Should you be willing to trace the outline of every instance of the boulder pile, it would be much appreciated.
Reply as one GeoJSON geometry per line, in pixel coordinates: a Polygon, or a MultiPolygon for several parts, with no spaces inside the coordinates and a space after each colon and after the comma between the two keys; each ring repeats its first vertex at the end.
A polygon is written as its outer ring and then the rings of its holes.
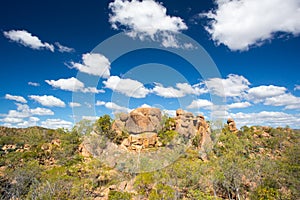
{"type": "Polygon", "coordinates": [[[234,133],[238,131],[238,129],[237,129],[235,121],[231,118],[230,117],[227,121],[228,129],[229,127],[230,132],[233,132],[234,133]]]}
{"type": "Polygon", "coordinates": [[[112,125],[112,129],[118,133],[116,134],[121,134],[123,130],[128,133],[129,137],[122,142],[123,145],[129,149],[136,150],[151,147],[162,146],[158,139],[157,133],[163,128],[161,123],[162,119],[162,115],[160,109],[156,108],[138,108],[128,113],[130,114],[122,113],[119,115],[118,119],[116,119],[112,125]]]}
{"type": "MultiPolygon", "coordinates": [[[[159,108],[138,108],[128,113],[121,113],[112,125],[112,129],[118,133],[116,134],[122,134],[123,131],[129,134],[129,137],[123,140],[122,145],[131,150],[138,150],[145,149],[151,147],[159,147],[163,145],[159,140],[158,133],[163,127],[162,118],[162,114],[159,108]]],[[[211,143],[210,132],[210,126],[205,120],[203,115],[194,116],[193,113],[183,111],[182,109],[178,109],[174,118],[175,123],[170,126],[170,130],[176,131],[185,138],[190,139],[197,135],[197,134],[201,136],[201,140],[198,146],[207,146],[208,143],[211,143]]]]}

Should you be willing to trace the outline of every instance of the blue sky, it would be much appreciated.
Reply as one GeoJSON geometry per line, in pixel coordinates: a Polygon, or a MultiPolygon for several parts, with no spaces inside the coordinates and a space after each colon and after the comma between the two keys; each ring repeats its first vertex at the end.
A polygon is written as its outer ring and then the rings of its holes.
{"type": "Polygon", "coordinates": [[[0,32],[1,63],[0,84],[0,125],[15,127],[24,127],[37,125],[52,128],[64,127],[71,128],[74,122],[83,118],[92,119],[101,115],[127,111],[142,106],[151,106],[160,108],[170,115],[179,107],[191,112],[204,114],[207,119],[213,119],[216,113],[223,118],[233,117],[239,127],[246,125],[290,126],[294,128],[300,128],[300,81],[299,77],[300,67],[300,0],[288,0],[283,3],[279,0],[226,0],[202,1],[146,0],[140,1],[110,0],[70,1],[47,0],[43,1],[31,0],[15,2],[11,1],[0,2],[0,32]],[[199,57],[193,57],[200,66],[193,66],[189,60],[189,55],[193,52],[199,53],[199,57]],[[175,52],[180,52],[186,56],[180,56],[175,52]]]}

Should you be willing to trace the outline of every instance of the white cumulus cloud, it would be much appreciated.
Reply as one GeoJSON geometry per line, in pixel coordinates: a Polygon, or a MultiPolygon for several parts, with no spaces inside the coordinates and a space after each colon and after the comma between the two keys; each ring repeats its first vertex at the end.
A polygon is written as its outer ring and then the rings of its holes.
{"type": "Polygon", "coordinates": [[[183,97],[187,95],[198,95],[202,94],[207,93],[207,89],[199,87],[199,84],[191,86],[190,84],[186,83],[178,83],[176,84],[176,88],[172,87],[165,87],[161,84],[158,84],[158,82],[152,90],[156,95],[161,96],[167,98],[178,98],[183,97]]]}
{"type": "Polygon", "coordinates": [[[204,14],[202,14],[210,19],[210,24],[205,28],[210,34],[212,38],[218,45],[222,43],[234,51],[239,50],[247,50],[252,46],[257,46],[262,44],[263,42],[268,41],[274,38],[276,33],[283,33],[297,35],[300,33],[300,5],[299,0],[285,0],[284,2],[280,0],[215,0],[217,7],[216,9],[204,14]]]}
{"type": "Polygon", "coordinates": [[[258,102],[265,99],[266,98],[277,96],[285,93],[287,89],[285,87],[281,87],[272,85],[265,86],[267,85],[261,85],[263,86],[254,87],[249,89],[248,92],[248,98],[254,101],[254,102],[258,102]]]}
{"type": "Polygon", "coordinates": [[[300,90],[300,85],[295,85],[294,91],[295,90],[300,90]]]}
{"type": "Polygon", "coordinates": [[[208,92],[211,92],[219,96],[224,97],[224,96],[229,97],[239,97],[244,96],[246,91],[248,90],[250,83],[245,77],[239,75],[231,74],[229,75],[228,75],[226,79],[216,78],[212,78],[205,81],[206,85],[210,91],[208,92]]]}
{"type": "Polygon", "coordinates": [[[145,88],[143,84],[140,82],[135,80],[129,79],[121,79],[120,77],[116,76],[112,76],[108,78],[107,81],[103,81],[105,87],[117,92],[121,93],[129,97],[140,98],[144,98],[150,91],[149,89],[145,88]]]}
{"type": "Polygon", "coordinates": [[[38,108],[30,109],[30,113],[33,115],[44,116],[50,115],[54,115],[54,112],[51,110],[50,109],[37,107],[38,108]]]}
{"type": "Polygon", "coordinates": [[[239,108],[244,108],[252,106],[251,105],[251,103],[247,102],[235,102],[237,103],[233,103],[226,106],[230,109],[239,108]]]}
{"type": "Polygon", "coordinates": [[[93,87],[85,87],[84,83],[77,79],[78,78],[70,77],[72,78],[53,80],[45,80],[45,82],[52,86],[52,87],[61,89],[62,90],[70,91],[75,92],[92,93],[104,93],[104,90],[98,90],[97,88],[93,87]]]}
{"type": "Polygon", "coordinates": [[[41,124],[43,127],[53,129],[61,128],[65,128],[70,130],[72,128],[73,124],[72,122],[60,119],[47,119],[46,121],[42,121],[41,124]]]}
{"type": "Polygon", "coordinates": [[[213,105],[213,103],[212,102],[205,99],[196,99],[198,100],[193,100],[191,104],[188,106],[186,107],[189,109],[197,109],[201,108],[209,110],[212,109],[213,105]]]}
{"type": "Polygon", "coordinates": [[[110,62],[104,55],[95,53],[88,53],[82,55],[82,59],[83,63],[82,64],[80,63],[71,62],[71,67],[74,68],[78,69],[81,72],[96,76],[99,76],[104,78],[108,78],[110,75],[110,71],[111,65],[110,67],[110,62]]]}
{"type": "Polygon", "coordinates": [[[82,106],[81,105],[80,103],[74,102],[70,102],[69,105],[71,108],[78,107],[82,106]]]}
{"type": "Polygon", "coordinates": [[[262,112],[250,113],[244,113],[240,112],[238,113],[230,113],[230,117],[234,119],[238,127],[255,125],[266,125],[275,127],[280,126],[284,127],[287,125],[292,126],[290,127],[300,128],[299,123],[300,125],[300,118],[295,115],[290,114],[282,112],[264,111],[260,111],[262,112]]]}
{"type": "Polygon", "coordinates": [[[126,107],[122,106],[121,106],[113,102],[109,102],[99,101],[99,99],[96,103],[96,106],[102,106],[106,107],[106,108],[111,110],[115,113],[124,112],[129,112],[132,110],[126,107]]]}
{"type": "Polygon", "coordinates": [[[188,29],[186,25],[183,20],[179,17],[171,16],[167,15],[167,10],[162,4],[158,3],[153,0],[146,0],[142,1],[134,0],[130,1],[126,0],[116,0],[108,5],[111,10],[109,21],[114,29],[123,29],[129,36],[133,37],[137,37],[142,40],[146,38],[150,38],[154,41],[160,41],[166,47],[173,47],[178,48],[178,42],[174,35],[182,30],[188,29]]]}
{"type": "Polygon", "coordinates": [[[114,110],[112,111],[116,113],[123,112],[129,112],[132,110],[128,108],[123,106],[118,105],[115,103],[111,102],[107,102],[106,104],[105,102],[105,107],[111,110],[114,110]]]}
{"type": "Polygon", "coordinates": [[[17,103],[16,102],[17,108],[16,110],[10,110],[9,109],[8,114],[3,114],[4,118],[0,119],[0,121],[10,125],[14,124],[18,127],[31,126],[35,125],[33,123],[38,121],[38,118],[33,116],[41,116],[50,115],[54,115],[54,112],[49,109],[37,107],[38,108],[31,109],[27,104],[23,104],[17,103]]]}
{"type": "Polygon", "coordinates": [[[27,103],[27,101],[24,97],[20,96],[13,95],[7,94],[5,95],[5,99],[12,100],[22,103],[27,103]]]}
{"type": "Polygon", "coordinates": [[[99,101],[96,102],[96,106],[100,106],[105,105],[106,102],[102,101],[97,100],[99,101]]]}
{"type": "Polygon", "coordinates": [[[36,36],[34,36],[30,33],[25,30],[12,30],[10,31],[5,31],[3,32],[4,36],[11,40],[12,41],[19,43],[27,47],[38,50],[41,49],[47,49],[53,52],[54,52],[54,46],[48,43],[44,42],[43,42],[36,36]]]}
{"type": "Polygon", "coordinates": [[[265,105],[280,106],[285,106],[285,109],[300,109],[300,98],[293,95],[289,93],[287,94],[283,94],[278,96],[267,98],[264,103],[265,105]]]}
{"type": "Polygon", "coordinates": [[[45,95],[41,96],[37,95],[30,95],[29,98],[36,101],[37,102],[44,106],[55,107],[65,107],[65,103],[60,99],[51,95],[45,95]]]}

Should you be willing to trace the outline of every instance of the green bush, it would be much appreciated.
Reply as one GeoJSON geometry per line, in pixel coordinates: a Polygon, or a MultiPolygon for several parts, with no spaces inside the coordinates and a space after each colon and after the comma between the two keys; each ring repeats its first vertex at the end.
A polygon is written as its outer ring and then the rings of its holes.
{"type": "Polygon", "coordinates": [[[167,200],[171,200],[175,199],[175,192],[173,188],[167,185],[163,184],[157,184],[156,187],[156,189],[154,189],[150,192],[149,199],[150,200],[160,200],[162,199],[167,200]]]}
{"type": "Polygon", "coordinates": [[[261,186],[257,188],[252,195],[251,199],[256,200],[275,200],[279,199],[279,193],[277,189],[268,187],[261,186]]]}
{"type": "Polygon", "coordinates": [[[111,190],[108,195],[108,199],[111,200],[130,200],[131,198],[131,194],[126,192],[122,192],[113,190],[111,190]]]}
{"type": "Polygon", "coordinates": [[[169,130],[167,131],[160,131],[158,135],[163,145],[167,145],[171,143],[170,142],[178,136],[178,132],[177,132],[173,130],[169,130]]]}
{"type": "Polygon", "coordinates": [[[189,190],[187,195],[188,199],[197,200],[221,200],[221,198],[216,197],[212,196],[209,194],[207,194],[199,190],[189,190]]]}
{"type": "Polygon", "coordinates": [[[95,124],[97,129],[97,132],[99,132],[99,134],[104,136],[113,141],[116,139],[117,135],[117,133],[111,129],[112,127],[112,120],[110,116],[106,114],[105,114],[98,119],[95,124]]]}

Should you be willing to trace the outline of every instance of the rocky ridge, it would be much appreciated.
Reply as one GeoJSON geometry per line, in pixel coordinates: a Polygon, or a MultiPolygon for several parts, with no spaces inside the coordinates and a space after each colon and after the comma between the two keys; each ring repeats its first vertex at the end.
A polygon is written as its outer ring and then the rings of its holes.
{"type": "MultiPolygon", "coordinates": [[[[163,146],[158,136],[158,132],[162,130],[163,127],[162,114],[159,108],[138,108],[128,113],[121,113],[118,118],[112,123],[112,128],[116,133],[120,135],[124,131],[129,134],[128,138],[124,139],[122,143],[123,146],[130,150],[138,150],[145,149],[153,147],[158,147],[163,146]]],[[[178,134],[187,139],[191,139],[197,135],[201,135],[201,140],[198,146],[201,147],[207,146],[208,144],[212,143],[210,135],[211,133],[209,124],[206,121],[203,115],[194,116],[193,113],[183,111],[182,109],[177,109],[175,118],[171,118],[174,123],[170,124],[168,128],[173,131],[179,132],[178,134]]]]}

